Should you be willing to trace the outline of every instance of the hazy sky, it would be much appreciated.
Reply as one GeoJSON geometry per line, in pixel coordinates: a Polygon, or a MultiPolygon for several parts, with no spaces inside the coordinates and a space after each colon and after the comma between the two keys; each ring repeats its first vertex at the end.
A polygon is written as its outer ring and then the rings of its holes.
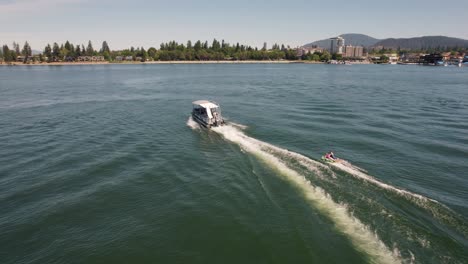
{"type": "Polygon", "coordinates": [[[155,47],[159,48],[160,43],[172,40],[183,42],[200,39],[210,41],[214,38],[232,43],[239,42],[261,47],[267,41],[269,48],[274,43],[296,46],[345,33],[363,33],[377,38],[398,37],[410,37],[428,35],[443,35],[468,39],[468,0],[448,0],[444,1],[426,0],[361,1],[357,0],[308,1],[296,0],[268,1],[246,0],[215,1],[199,0],[132,1],[114,0],[0,0],[0,44],[9,44],[16,40],[22,46],[27,39],[34,50],[42,50],[47,43],[70,41],[75,44],[86,44],[88,40],[92,41],[95,48],[99,48],[103,40],[107,40],[111,49],[122,49],[132,46],[155,47]]]}

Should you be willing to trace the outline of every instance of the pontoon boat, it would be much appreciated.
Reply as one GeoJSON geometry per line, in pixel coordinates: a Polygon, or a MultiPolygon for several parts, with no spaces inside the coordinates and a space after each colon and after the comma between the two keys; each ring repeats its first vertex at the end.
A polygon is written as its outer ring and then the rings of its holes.
{"type": "Polygon", "coordinates": [[[192,102],[193,105],[192,116],[194,120],[201,125],[208,128],[219,126],[225,124],[224,120],[222,116],[220,107],[217,103],[206,100],[200,100],[192,102]]]}

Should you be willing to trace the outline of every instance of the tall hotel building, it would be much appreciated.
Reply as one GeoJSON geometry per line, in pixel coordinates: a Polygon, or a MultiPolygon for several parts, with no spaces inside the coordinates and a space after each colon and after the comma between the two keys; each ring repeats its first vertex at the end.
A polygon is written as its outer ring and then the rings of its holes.
{"type": "Polygon", "coordinates": [[[344,53],[344,49],[345,39],[341,37],[334,37],[336,38],[331,38],[331,44],[330,51],[333,55],[333,53],[342,54],[344,53]]]}

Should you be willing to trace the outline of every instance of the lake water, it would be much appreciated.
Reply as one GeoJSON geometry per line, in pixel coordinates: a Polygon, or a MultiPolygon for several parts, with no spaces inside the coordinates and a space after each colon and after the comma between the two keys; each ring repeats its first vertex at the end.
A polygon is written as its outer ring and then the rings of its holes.
{"type": "Polygon", "coordinates": [[[338,65],[212,64],[208,65],[128,65],[0,67],[0,254],[2,263],[398,263],[468,263],[468,68],[379,65],[338,65]],[[190,120],[191,102],[198,99],[209,99],[218,102],[230,124],[210,131],[200,128],[190,120]],[[320,157],[329,150],[348,162],[337,164],[321,164],[320,157]]]}

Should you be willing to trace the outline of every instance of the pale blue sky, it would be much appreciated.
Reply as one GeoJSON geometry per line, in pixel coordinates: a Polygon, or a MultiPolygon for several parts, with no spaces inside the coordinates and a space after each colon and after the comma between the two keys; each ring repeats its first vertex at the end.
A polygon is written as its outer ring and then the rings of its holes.
{"type": "Polygon", "coordinates": [[[86,45],[87,41],[91,40],[96,48],[100,47],[103,40],[107,40],[112,49],[122,49],[132,46],[155,47],[159,48],[160,43],[172,40],[178,41],[223,39],[231,43],[239,42],[261,47],[265,41],[270,46],[275,42],[295,46],[345,33],[363,33],[377,38],[398,37],[410,37],[428,35],[443,35],[468,39],[468,0],[449,0],[443,1],[427,0],[361,1],[355,0],[309,1],[297,0],[279,1],[235,0],[225,1],[189,0],[142,1],[104,0],[100,1],[86,0],[0,0],[0,44],[10,44],[15,40],[22,45],[27,39],[35,50],[41,50],[48,43],[69,41],[86,45]]]}

